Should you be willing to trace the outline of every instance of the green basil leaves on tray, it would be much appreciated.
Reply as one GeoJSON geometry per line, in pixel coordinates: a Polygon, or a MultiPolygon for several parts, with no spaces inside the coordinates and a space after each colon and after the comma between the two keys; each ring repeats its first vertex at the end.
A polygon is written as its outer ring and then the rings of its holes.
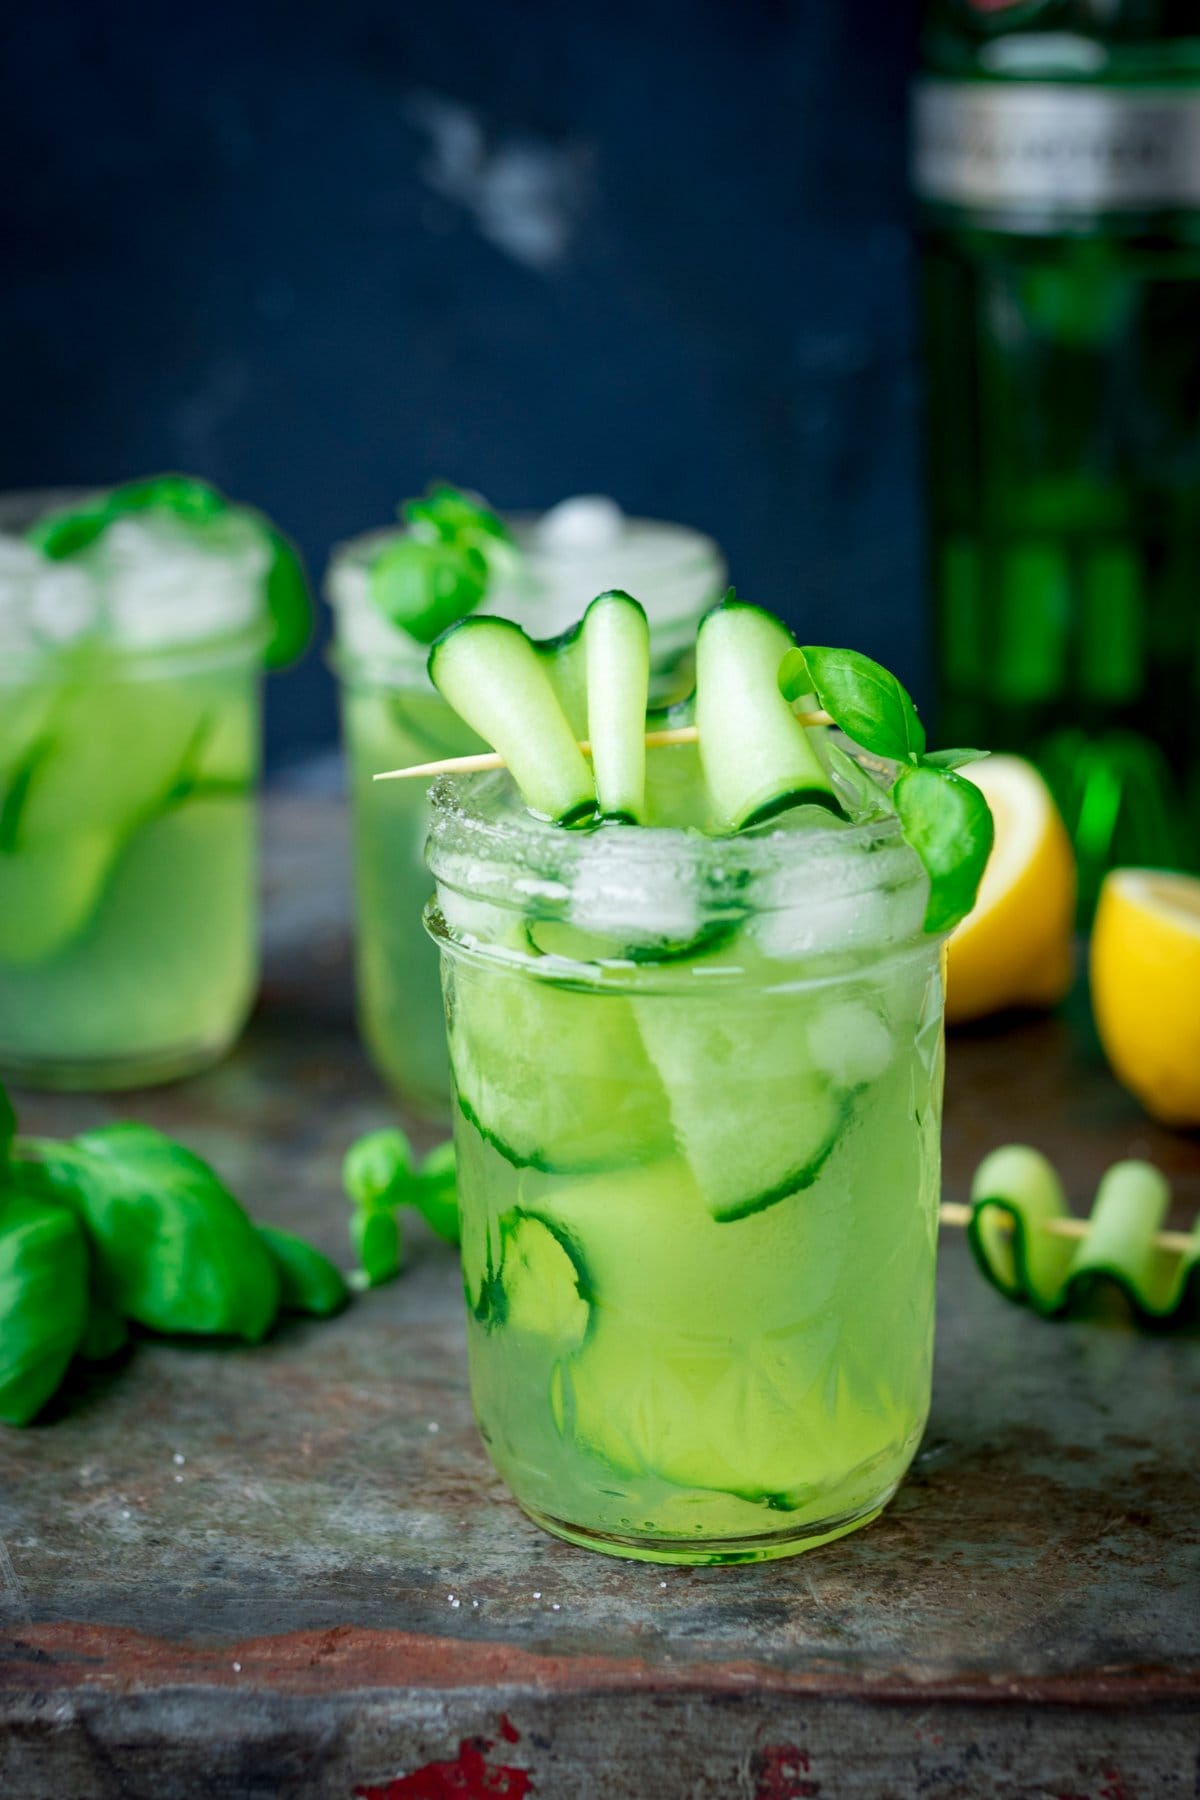
{"type": "Polygon", "coordinates": [[[144,1332],[261,1340],[285,1311],[327,1318],[346,1304],[350,1293],[344,1277],[320,1251],[279,1226],[254,1225],[207,1162],[148,1125],[128,1123],[109,1125],[64,1142],[16,1135],[11,1103],[0,1085],[0,1422],[23,1426],[32,1420],[57,1390],[73,1360],[107,1361],[127,1344],[131,1325],[144,1332]]]}
{"type": "Polygon", "coordinates": [[[436,1235],[453,1245],[459,1242],[459,1228],[454,1145],[449,1141],[436,1146],[415,1169],[410,1141],[399,1128],[386,1128],[369,1133],[352,1144],[343,1162],[343,1184],[353,1208],[349,1225],[351,1242],[360,1267],[359,1286],[377,1286],[395,1277],[404,1265],[403,1242],[397,1215],[400,1207],[410,1207],[419,1212],[436,1235]]]}
{"type": "Polygon", "coordinates": [[[88,1320],[88,1255],[84,1234],[73,1212],[52,1201],[8,1186],[0,1195],[0,1421],[18,1426],[30,1422],[56,1392],[85,1333],[88,1320]]]}

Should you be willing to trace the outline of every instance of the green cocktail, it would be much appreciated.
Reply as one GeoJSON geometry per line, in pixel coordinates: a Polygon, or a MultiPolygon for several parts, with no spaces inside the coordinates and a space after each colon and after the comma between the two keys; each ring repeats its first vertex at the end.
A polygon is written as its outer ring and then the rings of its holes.
{"type": "Polygon", "coordinates": [[[566,831],[525,814],[506,774],[443,783],[435,792],[430,861],[438,886],[427,920],[442,953],[448,1035],[458,1101],[455,1120],[473,1402],[491,1457],[525,1510],[554,1533],[596,1548],[650,1560],[717,1563],[788,1555],[864,1524],[888,1501],[914,1454],[928,1410],[933,1324],[942,1057],[940,939],[922,929],[929,883],[894,816],[842,762],[837,796],[849,819],[806,805],[738,836],[706,837],[698,828],[694,750],[650,753],[646,826],[566,831]]]}
{"type": "MultiPolygon", "coordinates": [[[[15,497],[5,508],[0,546],[0,1056],[0,1073],[29,1085],[122,1087],[174,1077],[215,1059],[238,1034],[251,1005],[256,977],[255,790],[259,761],[259,680],[268,630],[264,588],[273,553],[262,526],[214,498],[218,515],[199,523],[150,504],[131,517],[116,514],[69,554],[51,557],[23,534],[46,504],[15,497]]],[[[171,491],[209,492],[177,481],[171,491]]]]}
{"type": "MultiPolygon", "coordinates": [[[[378,1069],[411,1105],[429,1113],[445,1114],[450,1096],[437,959],[418,922],[431,885],[423,857],[430,812],[420,783],[385,789],[373,784],[376,772],[478,751],[486,747],[437,694],[426,673],[427,645],[384,617],[370,599],[370,568],[401,536],[398,528],[359,537],[339,550],[331,563],[326,590],[336,615],[336,666],[341,682],[344,730],[350,770],[357,919],[358,1006],[363,1034],[378,1069]]],[[[683,526],[625,518],[609,501],[569,500],[542,517],[512,520],[516,554],[488,588],[483,608],[519,619],[536,638],[549,638],[570,624],[593,593],[610,586],[649,590],[653,695],[664,702],[687,690],[696,620],[720,590],[725,575],[720,553],[709,539],[683,526]]]]}

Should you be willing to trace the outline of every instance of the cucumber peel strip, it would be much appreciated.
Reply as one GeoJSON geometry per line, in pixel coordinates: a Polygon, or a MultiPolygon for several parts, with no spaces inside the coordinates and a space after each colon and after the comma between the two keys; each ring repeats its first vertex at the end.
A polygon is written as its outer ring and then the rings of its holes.
{"type": "Polygon", "coordinates": [[[1170,1199],[1170,1188],[1161,1173],[1146,1161],[1120,1161],[1107,1171],[1096,1194],[1085,1237],[1074,1239],[1051,1233],[1046,1226],[1071,1216],[1059,1176],[1046,1157],[1026,1146],[1009,1145],[992,1152],[978,1167],[972,1186],[968,1242],[982,1274],[1005,1298],[1028,1305],[1043,1318],[1063,1317],[1107,1285],[1123,1295],[1137,1320],[1145,1325],[1181,1322],[1200,1310],[1200,1221],[1186,1251],[1170,1251],[1154,1242],[1170,1199]]]}

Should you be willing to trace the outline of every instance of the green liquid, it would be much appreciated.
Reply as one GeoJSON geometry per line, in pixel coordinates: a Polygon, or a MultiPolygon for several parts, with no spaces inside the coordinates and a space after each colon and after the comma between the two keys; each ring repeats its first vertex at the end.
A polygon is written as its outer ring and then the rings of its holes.
{"type": "Polygon", "coordinates": [[[444,945],[447,1020],[461,1103],[455,1121],[473,1405],[493,1462],[525,1509],[558,1535],[621,1555],[693,1563],[756,1560],[793,1553],[867,1522],[888,1501],[913,1457],[928,1410],[933,1329],[941,1083],[941,988],[936,946],[922,945],[880,966],[864,955],[823,984],[759,954],[743,933],[699,963],[683,960],[588,980],[542,980],[533,958],[513,963],[444,945]]]}
{"type": "Polygon", "coordinates": [[[255,784],[258,762],[257,678],[242,659],[168,675],[150,674],[114,652],[65,657],[52,678],[5,687],[0,740],[0,1072],[37,1086],[123,1087],[173,1077],[211,1061],[234,1040],[250,1008],[255,980],[255,784]]]}

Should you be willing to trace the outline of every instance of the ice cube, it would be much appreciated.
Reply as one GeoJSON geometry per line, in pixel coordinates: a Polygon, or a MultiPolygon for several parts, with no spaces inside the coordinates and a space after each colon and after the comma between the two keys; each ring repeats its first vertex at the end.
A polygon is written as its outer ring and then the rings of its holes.
{"type": "Polygon", "coordinates": [[[882,1016],[861,999],[842,997],[830,999],[818,1005],[807,1026],[807,1041],[814,1066],[826,1072],[836,1087],[852,1090],[877,1079],[889,1065],[893,1052],[892,1036],[882,1016]]]}
{"type": "Polygon", "coordinates": [[[609,497],[600,495],[580,495],[565,500],[548,510],[538,522],[535,535],[539,547],[551,552],[587,551],[607,548],[618,543],[624,534],[625,520],[621,507],[609,497]]]}
{"type": "Polygon", "coordinates": [[[920,935],[929,887],[911,852],[903,844],[870,852],[851,841],[850,834],[826,833],[802,867],[773,874],[759,882],[749,929],[763,954],[775,961],[806,960],[823,954],[862,950],[883,951],[920,935]]]}
{"type": "Polygon", "coordinates": [[[635,947],[680,946],[698,937],[703,923],[701,889],[696,867],[690,858],[678,856],[678,834],[650,828],[615,826],[591,836],[574,870],[567,918],[579,929],[615,938],[635,947]],[[636,831],[636,846],[630,842],[636,831]]]}
{"type": "Polygon", "coordinates": [[[193,641],[251,625],[261,612],[260,592],[270,553],[260,531],[248,520],[231,511],[198,527],[165,512],[150,511],[117,519],[80,559],[100,587],[110,631],[123,644],[133,648],[193,641]]]}
{"type": "Polygon", "coordinates": [[[95,593],[85,574],[76,566],[53,562],[21,538],[0,533],[0,645],[9,651],[34,650],[43,644],[70,641],[86,633],[94,625],[96,610],[95,593]]]}

